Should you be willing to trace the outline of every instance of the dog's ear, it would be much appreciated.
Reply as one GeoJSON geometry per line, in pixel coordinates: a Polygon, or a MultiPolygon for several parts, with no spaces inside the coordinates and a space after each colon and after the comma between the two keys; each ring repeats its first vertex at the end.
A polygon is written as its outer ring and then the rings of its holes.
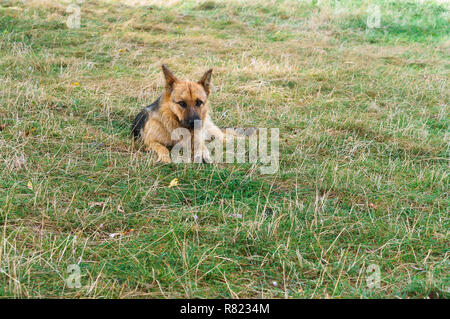
{"type": "Polygon", "coordinates": [[[205,73],[200,80],[199,82],[198,80],[198,84],[202,85],[206,92],[208,96],[210,92],[210,83],[212,72],[214,70],[210,69],[209,70],[205,72],[205,73]]]}
{"type": "Polygon", "coordinates": [[[174,83],[179,80],[172,74],[172,73],[165,64],[162,64],[162,68],[165,78],[166,84],[166,88],[170,90],[172,89],[174,83]]]}

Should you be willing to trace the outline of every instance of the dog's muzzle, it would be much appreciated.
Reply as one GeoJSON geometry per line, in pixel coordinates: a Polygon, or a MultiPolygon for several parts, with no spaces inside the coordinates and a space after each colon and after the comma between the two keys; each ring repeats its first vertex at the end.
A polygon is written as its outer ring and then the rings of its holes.
{"type": "Polygon", "coordinates": [[[201,128],[202,124],[200,117],[196,116],[194,117],[187,119],[189,120],[183,121],[182,125],[186,128],[190,129],[201,128]]]}

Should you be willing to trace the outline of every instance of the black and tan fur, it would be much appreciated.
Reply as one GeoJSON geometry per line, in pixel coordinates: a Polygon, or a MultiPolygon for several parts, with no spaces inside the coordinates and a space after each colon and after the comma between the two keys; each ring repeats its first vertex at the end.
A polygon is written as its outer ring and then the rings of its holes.
{"type": "MultiPolygon", "coordinates": [[[[172,139],[171,137],[174,130],[181,127],[187,128],[193,132],[195,120],[201,120],[202,125],[200,131],[206,130],[208,134],[223,140],[224,134],[212,121],[209,115],[208,97],[210,92],[210,85],[212,69],[208,70],[198,82],[177,79],[167,67],[163,63],[162,68],[165,79],[165,89],[161,96],[153,103],[142,110],[136,117],[133,122],[132,130],[135,140],[142,140],[147,150],[156,152],[159,161],[170,164],[171,160],[168,147],[175,145],[178,141],[172,139]]],[[[202,138],[194,143],[201,143],[194,148],[194,157],[195,161],[202,160],[206,162],[211,162],[210,156],[202,138]]],[[[204,132],[199,132],[199,136],[205,136],[204,132]]]]}

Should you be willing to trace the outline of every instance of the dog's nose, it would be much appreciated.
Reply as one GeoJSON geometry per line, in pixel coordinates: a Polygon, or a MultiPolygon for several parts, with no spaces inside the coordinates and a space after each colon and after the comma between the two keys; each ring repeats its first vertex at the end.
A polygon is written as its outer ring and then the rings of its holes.
{"type": "Polygon", "coordinates": [[[195,116],[191,118],[190,118],[188,122],[188,124],[190,128],[194,128],[195,122],[196,121],[201,121],[200,117],[199,116],[195,116]]]}

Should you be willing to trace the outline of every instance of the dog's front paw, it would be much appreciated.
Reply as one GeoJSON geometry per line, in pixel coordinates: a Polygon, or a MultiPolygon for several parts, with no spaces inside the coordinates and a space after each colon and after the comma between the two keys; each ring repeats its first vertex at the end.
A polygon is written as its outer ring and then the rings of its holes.
{"type": "Polygon", "coordinates": [[[203,163],[203,158],[202,154],[195,154],[194,157],[194,163],[203,163]]]}
{"type": "Polygon", "coordinates": [[[213,163],[213,160],[212,160],[208,149],[205,149],[203,152],[203,163],[205,163],[209,164],[213,163]]]}
{"type": "Polygon", "coordinates": [[[172,163],[172,161],[169,155],[165,154],[163,155],[158,156],[157,162],[166,163],[172,163]]]}
{"type": "Polygon", "coordinates": [[[203,154],[201,153],[195,154],[194,157],[194,163],[211,163],[213,162],[210,156],[209,152],[203,152],[203,154]]]}

